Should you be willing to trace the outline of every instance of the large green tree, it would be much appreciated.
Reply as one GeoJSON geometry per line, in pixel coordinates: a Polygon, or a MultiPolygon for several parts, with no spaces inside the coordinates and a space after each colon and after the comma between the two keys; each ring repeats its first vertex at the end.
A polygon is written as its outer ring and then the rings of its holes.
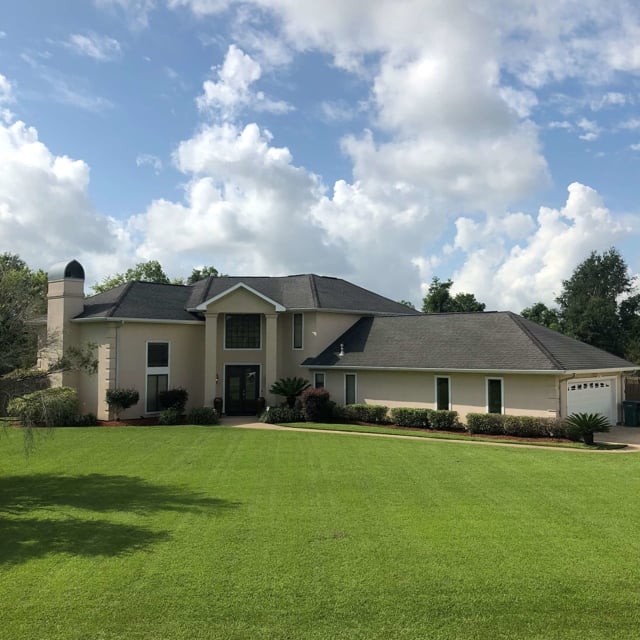
{"type": "Polygon", "coordinates": [[[474,294],[468,293],[459,293],[452,297],[450,291],[453,284],[453,280],[442,281],[437,277],[433,277],[427,293],[423,299],[422,311],[426,313],[461,312],[483,312],[487,306],[483,303],[477,301],[474,294]]]}
{"type": "Polygon", "coordinates": [[[18,255],[4,252],[0,257],[0,375],[17,368],[25,368],[35,365],[37,352],[37,329],[28,322],[46,313],[47,307],[46,297],[47,279],[46,273],[42,270],[32,271],[18,255]]]}
{"type": "Polygon", "coordinates": [[[527,319],[554,330],[559,331],[561,330],[559,312],[555,309],[547,307],[543,302],[537,302],[521,311],[521,316],[527,319]]]}
{"type": "Polygon", "coordinates": [[[120,285],[133,281],[155,282],[166,284],[171,284],[170,280],[157,260],[149,260],[149,261],[137,263],[134,268],[130,268],[124,272],[109,276],[103,279],[103,281],[92,286],[95,293],[101,293],[120,285]]]}
{"type": "Polygon", "coordinates": [[[200,268],[193,268],[191,274],[188,278],[186,284],[190,285],[200,280],[202,280],[211,276],[216,277],[221,275],[215,267],[211,266],[204,266],[200,268]]]}
{"type": "Polygon", "coordinates": [[[617,355],[624,356],[630,344],[637,341],[638,309],[640,305],[640,299],[633,295],[633,283],[626,264],[619,252],[614,247],[600,254],[594,251],[588,258],[578,265],[569,279],[563,281],[562,293],[556,298],[559,309],[562,331],[568,335],[617,355]]]}

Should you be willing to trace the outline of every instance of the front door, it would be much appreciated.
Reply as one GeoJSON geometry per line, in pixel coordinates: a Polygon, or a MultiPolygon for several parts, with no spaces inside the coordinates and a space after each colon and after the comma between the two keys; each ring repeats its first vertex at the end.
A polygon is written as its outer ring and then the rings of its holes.
{"type": "Polygon", "coordinates": [[[257,411],[257,401],[259,394],[259,377],[260,369],[259,365],[227,365],[225,369],[225,413],[228,415],[255,415],[257,411]]]}

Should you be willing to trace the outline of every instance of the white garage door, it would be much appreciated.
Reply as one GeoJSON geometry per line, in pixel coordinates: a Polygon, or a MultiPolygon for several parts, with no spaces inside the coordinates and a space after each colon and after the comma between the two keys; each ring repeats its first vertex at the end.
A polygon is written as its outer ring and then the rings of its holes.
{"type": "Polygon", "coordinates": [[[607,417],[612,424],[616,424],[617,420],[616,395],[615,378],[600,378],[599,379],[570,381],[567,385],[567,409],[568,415],[579,412],[594,413],[599,413],[607,417]]]}

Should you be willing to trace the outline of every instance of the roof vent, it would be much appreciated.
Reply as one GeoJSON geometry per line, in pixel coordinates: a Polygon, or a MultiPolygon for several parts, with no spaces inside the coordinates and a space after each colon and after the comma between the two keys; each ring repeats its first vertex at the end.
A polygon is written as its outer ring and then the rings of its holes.
{"type": "Polygon", "coordinates": [[[343,357],[345,354],[344,349],[344,345],[342,342],[340,345],[340,351],[338,355],[339,357],[343,357]]]}

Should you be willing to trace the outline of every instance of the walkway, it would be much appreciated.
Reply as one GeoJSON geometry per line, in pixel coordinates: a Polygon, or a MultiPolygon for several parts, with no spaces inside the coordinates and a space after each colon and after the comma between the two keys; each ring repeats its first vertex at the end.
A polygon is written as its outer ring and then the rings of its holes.
{"type": "Polygon", "coordinates": [[[596,441],[602,443],[627,445],[624,449],[600,450],[555,447],[531,444],[517,444],[497,441],[493,442],[484,441],[426,438],[418,436],[373,433],[330,430],[317,430],[285,426],[256,422],[254,418],[250,417],[224,417],[221,422],[224,426],[230,426],[253,429],[323,433],[342,435],[357,435],[364,436],[414,440],[460,444],[461,443],[480,445],[511,447],[518,447],[564,451],[610,453],[625,453],[640,452],[640,428],[636,428],[620,426],[613,427],[609,433],[596,434],[596,441]]]}

